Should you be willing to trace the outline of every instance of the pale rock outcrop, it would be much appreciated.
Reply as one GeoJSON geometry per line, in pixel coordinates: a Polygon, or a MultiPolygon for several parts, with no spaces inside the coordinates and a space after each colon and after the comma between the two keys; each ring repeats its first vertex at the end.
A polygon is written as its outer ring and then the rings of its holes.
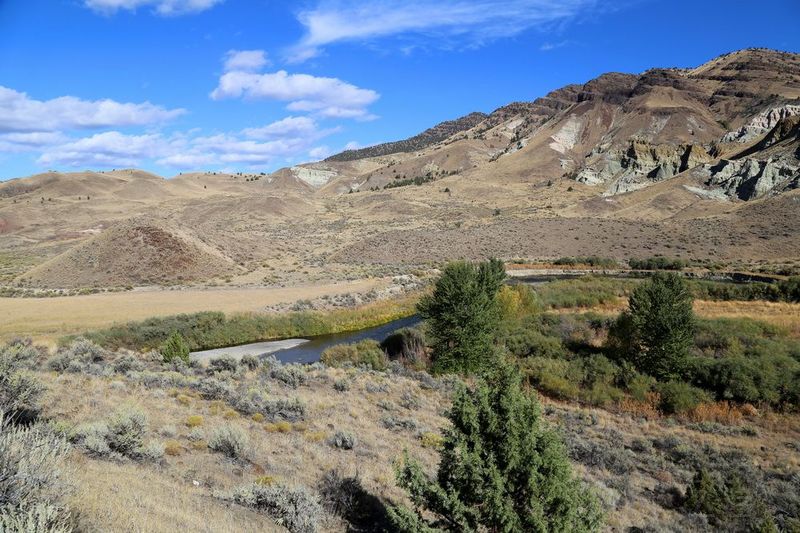
{"type": "Polygon", "coordinates": [[[320,187],[326,184],[338,175],[336,171],[307,167],[295,166],[290,168],[294,176],[313,187],[320,187]]]}
{"type": "Polygon", "coordinates": [[[762,112],[756,116],[748,123],[737,130],[729,132],[722,137],[721,142],[738,142],[743,143],[748,142],[767,132],[773,128],[782,120],[792,116],[800,115],[800,106],[794,105],[785,105],[783,106],[769,109],[762,112]]]}
{"type": "Polygon", "coordinates": [[[706,186],[717,187],[725,192],[728,196],[748,200],[760,198],[772,192],[796,188],[800,185],[800,166],[791,164],[786,161],[776,161],[771,159],[764,161],[748,158],[734,161],[723,160],[707,169],[711,176],[706,182],[706,186]]]}
{"type": "Polygon", "coordinates": [[[574,115],[572,115],[558,132],[551,137],[553,142],[550,143],[550,148],[562,154],[566,154],[568,151],[573,149],[578,143],[585,125],[583,121],[574,115]]]}
{"type": "Polygon", "coordinates": [[[671,178],[677,174],[711,161],[712,158],[702,146],[694,144],[682,144],[678,145],[662,144],[655,145],[641,139],[631,140],[626,150],[609,151],[598,160],[574,174],[574,179],[582,183],[592,184],[611,183],[603,195],[607,196],[639,189],[655,182],[671,178]]]}

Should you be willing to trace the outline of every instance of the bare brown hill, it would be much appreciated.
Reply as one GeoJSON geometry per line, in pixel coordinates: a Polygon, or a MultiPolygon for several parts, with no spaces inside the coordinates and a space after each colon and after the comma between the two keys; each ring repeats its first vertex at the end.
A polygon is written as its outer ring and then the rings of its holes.
{"type": "Polygon", "coordinates": [[[220,253],[183,231],[150,221],[141,220],[118,224],[50,260],[26,273],[21,279],[22,284],[50,288],[102,287],[182,283],[207,279],[228,274],[235,270],[235,265],[220,253]]]}

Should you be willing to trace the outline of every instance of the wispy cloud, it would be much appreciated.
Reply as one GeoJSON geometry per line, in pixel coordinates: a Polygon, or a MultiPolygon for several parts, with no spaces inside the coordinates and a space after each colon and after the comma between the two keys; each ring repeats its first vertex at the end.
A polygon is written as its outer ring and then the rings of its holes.
{"type": "Polygon", "coordinates": [[[502,3],[486,0],[469,1],[465,0],[380,0],[368,3],[351,0],[324,0],[314,8],[301,11],[297,16],[306,31],[300,42],[290,50],[290,59],[301,61],[318,55],[323,48],[334,43],[350,41],[368,41],[380,38],[412,34],[450,45],[454,37],[469,45],[477,45],[501,38],[513,36],[531,28],[543,29],[576,17],[594,8],[602,0],[508,0],[502,3]]]}
{"type": "Polygon", "coordinates": [[[215,100],[243,98],[250,100],[271,100],[288,102],[287,109],[291,111],[311,113],[326,118],[351,118],[361,120],[369,120],[375,118],[367,109],[379,98],[379,94],[373,90],[361,88],[336,78],[314,76],[307,74],[291,74],[284,70],[271,73],[257,73],[253,67],[259,62],[251,58],[245,62],[245,68],[235,67],[229,70],[228,65],[231,58],[239,58],[231,55],[226,61],[226,72],[219,78],[218,85],[209,95],[215,100]]]}
{"type": "Polygon", "coordinates": [[[166,121],[185,113],[184,109],[168,109],[148,102],[140,103],[122,103],[108,99],[92,101],[84,100],[71,96],[65,96],[45,101],[33,99],[24,93],[0,86],[0,132],[41,132],[71,129],[83,129],[132,126],[143,126],[166,121]]]}
{"type": "Polygon", "coordinates": [[[200,12],[209,9],[223,1],[224,0],[84,0],[84,5],[96,12],[107,15],[112,15],[122,10],[133,11],[144,7],[151,8],[154,13],[163,16],[173,16],[200,12]]]}
{"type": "Polygon", "coordinates": [[[574,43],[569,40],[564,40],[554,43],[550,42],[546,42],[539,46],[539,50],[544,52],[549,51],[563,47],[564,47],[574,43]]]}

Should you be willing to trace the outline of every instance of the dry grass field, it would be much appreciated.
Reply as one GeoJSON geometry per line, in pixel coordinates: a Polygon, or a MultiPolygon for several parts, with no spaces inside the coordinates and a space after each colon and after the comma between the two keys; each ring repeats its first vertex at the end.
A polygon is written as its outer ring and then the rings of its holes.
{"type": "Polygon", "coordinates": [[[206,289],[144,290],[51,298],[0,298],[0,340],[21,336],[51,343],[61,336],[109,326],[115,323],[139,320],[151,317],[205,311],[241,312],[262,310],[273,305],[348,293],[359,293],[387,286],[389,279],[370,279],[280,288],[254,288],[206,289]]]}

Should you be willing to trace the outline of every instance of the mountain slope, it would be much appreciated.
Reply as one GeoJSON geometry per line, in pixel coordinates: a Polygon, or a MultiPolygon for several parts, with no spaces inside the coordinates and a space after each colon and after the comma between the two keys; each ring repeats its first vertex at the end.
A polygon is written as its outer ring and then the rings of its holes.
{"type": "Polygon", "coordinates": [[[429,146],[442,141],[458,133],[469,129],[484,121],[488,116],[479,112],[473,112],[463,117],[438,124],[413,137],[399,141],[381,144],[365,148],[345,151],[326,158],[325,162],[339,162],[387,155],[399,152],[406,152],[423,149],[429,146]]]}

